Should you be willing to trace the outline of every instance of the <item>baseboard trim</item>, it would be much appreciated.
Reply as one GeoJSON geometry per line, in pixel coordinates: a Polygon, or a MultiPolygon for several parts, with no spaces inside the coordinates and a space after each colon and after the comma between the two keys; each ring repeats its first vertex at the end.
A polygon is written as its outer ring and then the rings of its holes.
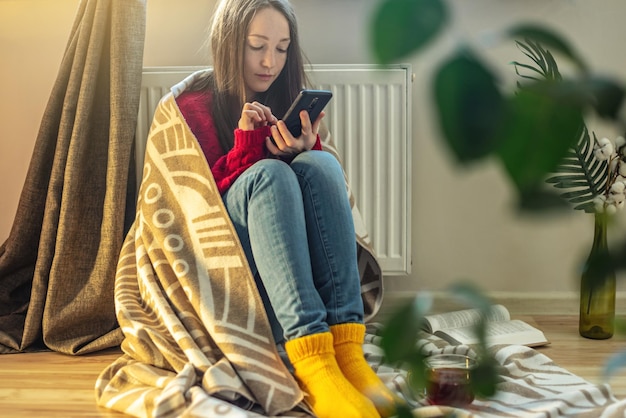
{"type": "MultiPolygon", "coordinates": [[[[508,308],[512,315],[532,315],[536,314],[547,315],[578,315],[579,303],[579,295],[574,292],[512,292],[494,291],[486,293],[494,302],[502,304],[508,308]]],[[[443,291],[421,292],[401,291],[385,292],[383,305],[377,318],[386,318],[397,308],[413,299],[419,294],[430,295],[432,302],[430,312],[445,312],[466,307],[454,300],[449,293],[443,291]]],[[[616,297],[616,310],[618,315],[626,315],[626,292],[618,291],[616,297]]]]}

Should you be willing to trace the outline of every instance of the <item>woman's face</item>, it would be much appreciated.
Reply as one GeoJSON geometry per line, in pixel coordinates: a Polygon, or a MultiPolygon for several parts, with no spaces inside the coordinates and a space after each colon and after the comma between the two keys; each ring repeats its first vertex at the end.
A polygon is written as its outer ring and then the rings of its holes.
{"type": "Polygon", "coordinates": [[[290,33],[287,19],[276,9],[269,7],[258,11],[250,24],[244,51],[244,80],[246,87],[246,100],[251,100],[256,93],[265,92],[279,75],[286,63],[287,52],[290,42],[290,33]]]}

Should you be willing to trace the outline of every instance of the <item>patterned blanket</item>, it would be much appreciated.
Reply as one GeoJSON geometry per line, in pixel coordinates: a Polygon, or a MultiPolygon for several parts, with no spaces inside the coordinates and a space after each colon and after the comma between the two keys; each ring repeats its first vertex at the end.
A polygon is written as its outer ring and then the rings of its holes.
{"type": "MultiPolygon", "coordinates": [[[[125,338],[122,344],[124,354],[102,372],[96,383],[96,397],[98,405],[138,417],[212,417],[309,416],[302,394],[284,362],[281,350],[272,342],[270,327],[237,237],[227,215],[203,154],[176,106],[175,97],[195,79],[207,73],[196,73],[173,88],[157,107],[147,143],[143,178],[139,193],[136,218],[121,250],[116,277],[115,298],[117,317],[125,338]]],[[[626,402],[615,399],[609,387],[594,385],[570,373],[536,350],[521,346],[495,346],[493,351],[502,368],[497,394],[492,399],[478,399],[466,410],[453,410],[457,417],[626,417],[626,402]]],[[[368,361],[387,385],[415,408],[416,416],[441,416],[451,411],[425,405],[422,396],[407,385],[407,371],[385,365],[378,342],[376,324],[369,324],[364,348],[368,361]]],[[[375,315],[382,301],[382,276],[354,200],[350,195],[356,229],[363,297],[368,320],[375,315]]],[[[418,344],[428,353],[458,352],[474,355],[471,347],[450,345],[435,336],[424,336],[418,344]]],[[[322,135],[324,149],[337,155],[328,132],[324,131],[322,135]]]]}

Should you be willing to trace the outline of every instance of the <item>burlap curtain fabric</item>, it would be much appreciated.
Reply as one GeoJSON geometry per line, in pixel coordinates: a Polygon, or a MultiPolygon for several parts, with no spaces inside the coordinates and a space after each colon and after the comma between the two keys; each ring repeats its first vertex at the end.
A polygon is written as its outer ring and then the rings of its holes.
{"type": "Polygon", "coordinates": [[[0,248],[0,351],[5,353],[49,349],[69,354],[82,354],[118,345],[123,338],[115,317],[113,296],[116,265],[128,218],[132,218],[135,209],[125,207],[134,204],[132,153],[140,92],[145,31],[146,0],[82,0],[80,4],[59,73],[44,114],[10,236],[0,248]]]}

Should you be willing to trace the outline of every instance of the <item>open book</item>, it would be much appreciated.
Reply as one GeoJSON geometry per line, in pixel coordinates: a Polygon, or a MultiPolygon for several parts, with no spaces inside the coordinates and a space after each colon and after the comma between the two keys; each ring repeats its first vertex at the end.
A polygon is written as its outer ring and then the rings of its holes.
{"type": "MultiPolygon", "coordinates": [[[[521,320],[512,320],[506,307],[498,304],[493,306],[487,318],[488,323],[487,330],[487,344],[508,344],[525,345],[531,347],[549,344],[542,331],[521,320]]],[[[424,331],[437,336],[454,345],[479,343],[475,334],[474,327],[480,320],[481,312],[477,309],[465,309],[463,310],[425,316],[425,322],[424,331]]]]}

